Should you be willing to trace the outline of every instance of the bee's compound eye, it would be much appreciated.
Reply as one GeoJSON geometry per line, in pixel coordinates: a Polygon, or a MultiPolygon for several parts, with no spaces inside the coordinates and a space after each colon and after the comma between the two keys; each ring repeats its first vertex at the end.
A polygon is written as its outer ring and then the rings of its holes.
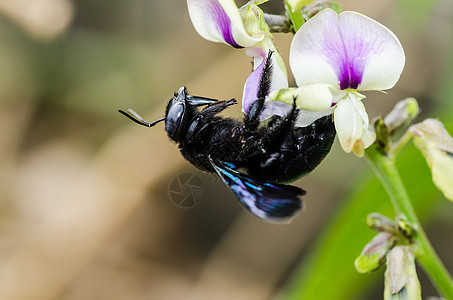
{"type": "Polygon", "coordinates": [[[185,109],[185,103],[183,102],[177,102],[170,108],[166,117],[166,130],[171,137],[176,138],[178,134],[181,123],[184,117],[185,109]]]}

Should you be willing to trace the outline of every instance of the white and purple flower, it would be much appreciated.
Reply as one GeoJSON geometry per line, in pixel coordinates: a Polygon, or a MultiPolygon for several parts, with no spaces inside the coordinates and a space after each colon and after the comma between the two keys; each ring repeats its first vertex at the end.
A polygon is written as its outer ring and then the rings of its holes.
{"type": "MultiPolygon", "coordinates": [[[[289,89],[274,93],[271,98],[288,103],[292,102],[292,97],[297,97],[297,104],[300,108],[310,111],[319,111],[313,114],[316,118],[331,113],[333,108],[335,126],[342,147],[347,153],[352,151],[358,156],[363,156],[365,148],[369,146],[375,139],[374,133],[368,129],[369,121],[365,108],[361,100],[366,98],[357,91],[376,90],[380,91],[392,88],[398,80],[404,67],[405,61],[404,51],[397,37],[388,29],[379,23],[361,14],[354,12],[344,12],[339,15],[331,9],[325,9],[304,24],[296,34],[291,45],[290,66],[299,89],[289,89]]],[[[301,126],[306,124],[307,120],[301,120],[301,126]]]]}
{"type": "Polygon", "coordinates": [[[253,32],[251,35],[245,28],[240,12],[238,8],[233,0],[187,0],[189,15],[192,22],[197,32],[204,38],[210,41],[228,44],[236,48],[250,47],[263,40],[265,33],[262,31],[253,32]]]}
{"type": "MultiPolygon", "coordinates": [[[[189,10],[189,14],[193,24],[198,33],[207,40],[227,44],[237,48],[245,48],[246,55],[253,58],[253,69],[244,86],[242,103],[243,111],[247,113],[252,103],[257,100],[257,94],[259,86],[263,73],[266,58],[271,50],[272,51],[271,86],[270,91],[288,88],[287,70],[284,63],[274,43],[273,38],[268,26],[264,20],[263,11],[256,5],[267,1],[260,1],[250,2],[238,9],[234,1],[222,0],[187,0],[189,10]]],[[[264,110],[261,116],[261,120],[265,120],[277,113],[277,114],[288,106],[280,102],[267,102],[264,110]]]]}

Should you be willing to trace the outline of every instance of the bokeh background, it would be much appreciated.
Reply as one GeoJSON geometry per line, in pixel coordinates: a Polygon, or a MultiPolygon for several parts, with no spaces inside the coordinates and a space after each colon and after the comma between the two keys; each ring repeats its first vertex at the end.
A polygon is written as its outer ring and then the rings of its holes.
{"type": "MultiPolygon", "coordinates": [[[[379,205],[390,202],[381,187],[365,188],[375,181],[365,160],[343,153],[336,142],[331,153],[315,172],[295,183],[308,191],[304,211],[289,226],[263,223],[243,210],[225,187],[212,176],[201,173],[182,159],[176,146],[168,140],[161,124],[152,129],[137,126],[116,112],[131,107],[151,121],[163,116],[166,103],[180,86],[186,85],[192,94],[222,99],[241,98],[243,84],[251,69],[250,61],[242,51],[206,41],[197,35],[190,22],[185,1],[121,0],[13,0],[0,3],[0,299],[118,300],[123,299],[267,299],[275,297],[301,299],[382,299],[383,269],[371,275],[356,274],[352,262],[373,234],[363,223],[368,212],[383,211],[393,218],[392,211],[379,205]],[[202,202],[192,209],[180,209],[170,201],[168,188],[173,178],[183,172],[188,172],[202,179],[204,190],[202,202]]],[[[406,68],[397,86],[386,93],[369,93],[365,104],[371,117],[387,113],[398,100],[412,95],[420,101],[423,117],[434,116],[451,125],[453,109],[453,2],[449,0],[391,0],[373,1],[341,0],[342,9],[360,11],[386,25],[400,38],[407,55],[406,68]]],[[[402,155],[409,157],[401,166],[404,180],[414,197],[430,238],[449,270],[453,271],[453,205],[433,188],[428,168],[410,144],[402,155]]],[[[280,34],[275,37],[283,57],[287,60],[291,36],[280,34]]],[[[420,268],[424,297],[438,295],[420,268]]],[[[282,0],[272,0],[263,7],[267,12],[282,13],[282,0]]],[[[242,118],[238,106],[228,110],[226,114],[242,118]]]]}

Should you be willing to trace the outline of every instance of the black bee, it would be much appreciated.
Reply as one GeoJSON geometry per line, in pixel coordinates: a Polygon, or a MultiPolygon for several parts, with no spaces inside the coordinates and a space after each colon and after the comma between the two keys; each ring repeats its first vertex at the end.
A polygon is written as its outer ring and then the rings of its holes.
{"type": "Polygon", "coordinates": [[[271,222],[284,222],[302,208],[301,196],[306,193],[303,189],[282,183],[291,182],[311,172],[324,158],[330,150],[335,137],[335,128],[330,115],[323,117],[306,127],[295,127],[295,121],[299,111],[294,103],[285,117],[275,116],[264,126],[260,126],[259,118],[264,108],[265,98],[269,93],[272,65],[270,52],[266,60],[256,100],[252,105],[243,122],[230,118],[218,116],[219,113],[228,107],[237,103],[235,99],[225,101],[189,95],[185,87],[181,87],[167,105],[165,117],[151,123],[146,121],[133,111],[120,112],[140,125],[151,127],[164,120],[169,138],[179,145],[182,156],[199,169],[209,172],[216,172],[245,208],[258,217],[271,222]]]}

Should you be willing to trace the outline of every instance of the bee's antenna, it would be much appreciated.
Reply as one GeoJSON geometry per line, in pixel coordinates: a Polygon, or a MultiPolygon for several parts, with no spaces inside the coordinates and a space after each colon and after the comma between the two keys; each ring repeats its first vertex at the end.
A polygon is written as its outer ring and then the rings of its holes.
{"type": "Polygon", "coordinates": [[[151,123],[145,120],[137,113],[133,110],[132,109],[128,109],[127,112],[123,111],[124,110],[119,110],[119,112],[127,117],[131,120],[140,125],[148,127],[151,127],[164,120],[165,120],[165,117],[163,117],[151,123]]]}

